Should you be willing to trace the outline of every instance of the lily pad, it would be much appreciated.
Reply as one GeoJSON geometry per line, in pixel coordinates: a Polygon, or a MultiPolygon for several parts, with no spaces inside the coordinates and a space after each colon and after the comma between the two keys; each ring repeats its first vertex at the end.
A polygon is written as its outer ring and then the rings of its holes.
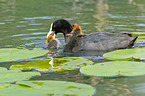
{"type": "Polygon", "coordinates": [[[6,85],[2,84],[0,86],[0,96],[91,96],[95,91],[93,87],[89,85],[78,83],[62,81],[53,81],[49,80],[47,81],[21,81],[16,83],[16,85],[12,84],[4,84],[6,85]]]}
{"type": "Polygon", "coordinates": [[[138,35],[138,37],[136,41],[136,43],[141,43],[145,42],[145,32],[131,32],[130,34],[134,35],[138,35]]]}
{"type": "Polygon", "coordinates": [[[145,59],[145,48],[134,48],[130,49],[126,49],[118,50],[110,52],[104,54],[103,56],[105,59],[114,60],[131,60],[132,58],[136,59],[143,60],[145,59]]]}
{"type": "Polygon", "coordinates": [[[25,64],[19,64],[13,65],[9,68],[12,70],[16,69],[27,70],[34,70],[42,72],[48,72],[59,71],[70,70],[79,68],[83,66],[86,66],[88,64],[92,64],[93,62],[89,60],[84,58],[74,57],[66,57],[62,58],[58,58],[52,59],[43,60],[31,61],[25,64]]]}
{"type": "Polygon", "coordinates": [[[145,32],[131,32],[131,34],[136,35],[145,36],[145,32]]]}
{"type": "Polygon", "coordinates": [[[110,61],[112,62],[97,63],[99,64],[89,65],[85,66],[80,69],[80,72],[83,74],[91,76],[101,76],[105,77],[120,76],[133,76],[144,75],[145,73],[145,63],[141,62],[125,61],[110,61]]]}
{"type": "Polygon", "coordinates": [[[16,70],[8,70],[5,68],[0,67],[0,83],[5,83],[10,82],[11,83],[22,80],[27,80],[31,77],[33,76],[40,75],[40,73],[38,72],[23,72],[16,70]]]}
{"type": "Polygon", "coordinates": [[[32,50],[24,49],[10,48],[3,48],[1,49],[0,50],[0,62],[13,61],[25,59],[37,57],[45,54],[48,53],[48,50],[44,50],[39,48],[35,48],[32,50]]]}

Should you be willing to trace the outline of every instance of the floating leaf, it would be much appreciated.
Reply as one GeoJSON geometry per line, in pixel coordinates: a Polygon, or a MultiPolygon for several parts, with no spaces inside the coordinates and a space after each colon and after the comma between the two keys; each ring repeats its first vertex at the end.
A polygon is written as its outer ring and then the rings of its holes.
{"type": "Polygon", "coordinates": [[[65,57],[63,58],[59,58],[51,59],[43,60],[31,61],[25,64],[19,64],[13,65],[9,68],[12,69],[19,69],[23,70],[27,69],[32,70],[32,69],[37,70],[41,72],[46,72],[59,71],[70,70],[79,68],[88,64],[92,64],[93,62],[89,60],[84,58],[74,57],[65,57]]]}
{"type": "Polygon", "coordinates": [[[145,73],[145,63],[141,62],[125,61],[111,61],[113,62],[108,62],[100,63],[92,65],[88,65],[81,68],[80,71],[82,74],[94,76],[108,76],[106,77],[115,76],[131,76],[144,75],[145,73]]]}
{"type": "Polygon", "coordinates": [[[27,80],[31,77],[33,76],[40,75],[40,73],[38,72],[23,72],[16,70],[8,70],[5,68],[0,67],[0,83],[14,82],[17,81],[23,80],[27,80]]]}
{"type": "Polygon", "coordinates": [[[131,34],[136,35],[145,36],[145,32],[131,32],[131,34]]]}
{"type": "Polygon", "coordinates": [[[50,80],[46,81],[21,81],[16,83],[16,85],[12,84],[0,84],[0,96],[91,96],[95,91],[93,87],[89,85],[78,83],[62,81],[53,81],[50,80]]]}
{"type": "Polygon", "coordinates": [[[136,59],[140,59],[141,60],[145,59],[145,48],[133,48],[131,49],[126,49],[118,50],[110,52],[104,54],[103,56],[105,59],[114,60],[131,60],[132,58],[136,59]]]}
{"type": "Polygon", "coordinates": [[[0,50],[0,62],[10,61],[14,61],[24,59],[32,58],[40,56],[45,54],[48,53],[48,50],[44,50],[39,48],[35,48],[32,50],[24,49],[10,48],[3,48],[1,49],[0,50]]]}

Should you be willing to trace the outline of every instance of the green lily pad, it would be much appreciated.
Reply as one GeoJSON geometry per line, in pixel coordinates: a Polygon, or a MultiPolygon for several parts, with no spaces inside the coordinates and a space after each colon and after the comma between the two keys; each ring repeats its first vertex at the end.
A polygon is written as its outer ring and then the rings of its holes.
{"type": "Polygon", "coordinates": [[[126,49],[118,50],[110,52],[104,54],[103,56],[105,59],[114,60],[131,60],[132,58],[136,59],[143,60],[145,59],[145,48],[134,48],[130,49],[126,49]]]}
{"type": "Polygon", "coordinates": [[[131,34],[136,35],[145,36],[145,32],[131,32],[131,34]]]}
{"type": "Polygon", "coordinates": [[[53,81],[50,80],[46,81],[21,81],[16,83],[16,85],[12,84],[0,84],[0,96],[91,96],[95,91],[93,87],[89,85],[78,83],[62,81],[53,81]]]}
{"type": "Polygon", "coordinates": [[[136,41],[136,43],[143,43],[145,40],[145,32],[131,32],[130,34],[134,35],[138,35],[138,37],[136,41]]]}
{"type": "Polygon", "coordinates": [[[51,59],[43,60],[31,61],[25,64],[19,64],[13,65],[9,68],[12,70],[16,69],[27,70],[33,70],[31,69],[36,70],[42,72],[48,72],[59,71],[70,70],[80,68],[80,67],[85,66],[88,64],[92,64],[93,62],[89,60],[84,58],[74,57],[67,57],[63,58],[59,58],[51,59]]]}
{"type": "Polygon", "coordinates": [[[80,71],[83,74],[93,76],[101,76],[105,77],[120,76],[133,76],[144,75],[145,73],[145,63],[141,62],[125,61],[111,61],[113,62],[108,62],[100,63],[92,65],[88,65],[81,68],[80,71]]]}
{"type": "Polygon", "coordinates": [[[10,48],[3,48],[1,49],[0,50],[0,62],[13,61],[25,59],[37,57],[45,54],[48,53],[48,50],[44,50],[39,48],[35,48],[32,50],[24,49],[10,48]]]}
{"type": "Polygon", "coordinates": [[[10,83],[22,80],[27,80],[31,77],[33,76],[40,75],[40,73],[38,72],[23,72],[16,70],[8,70],[5,68],[0,67],[0,83],[3,83],[12,82],[10,83]]]}

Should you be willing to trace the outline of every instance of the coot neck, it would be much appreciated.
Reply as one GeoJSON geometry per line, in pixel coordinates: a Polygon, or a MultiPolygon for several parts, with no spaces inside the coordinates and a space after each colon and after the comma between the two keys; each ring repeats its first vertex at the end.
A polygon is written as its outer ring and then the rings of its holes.
{"type": "Polygon", "coordinates": [[[67,34],[71,33],[67,31],[69,30],[62,30],[62,32],[64,36],[64,37],[66,41],[66,34],[67,34]]]}

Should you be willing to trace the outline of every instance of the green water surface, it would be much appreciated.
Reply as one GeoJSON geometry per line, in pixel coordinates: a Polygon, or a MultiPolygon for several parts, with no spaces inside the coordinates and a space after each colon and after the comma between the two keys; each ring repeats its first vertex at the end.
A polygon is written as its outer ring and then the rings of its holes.
{"type": "MultiPolygon", "coordinates": [[[[145,32],[145,0],[0,0],[0,48],[8,48],[12,47],[17,48],[26,48],[30,49],[35,48],[45,48],[45,42],[47,33],[52,22],[58,19],[64,18],[65,19],[72,23],[77,23],[81,26],[84,33],[101,32],[141,32],[141,33],[145,32]]],[[[104,78],[96,77],[90,77],[82,75],[80,73],[77,69],[72,71],[59,72],[51,73],[42,73],[42,76],[33,77],[32,80],[57,80],[70,81],[92,85],[96,90],[95,96],[145,96],[145,76],[133,77],[104,78]]],[[[65,57],[70,56],[87,58],[96,62],[94,63],[107,61],[102,56],[104,52],[83,52],[71,54],[64,54],[62,51],[63,46],[55,53],[58,57],[65,57]]],[[[145,47],[145,39],[143,34],[137,41],[133,47],[145,47]]],[[[28,62],[26,61],[15,61],[17,62],[0,63],[0,67],[5,67],[9,68],[12,64],[22,64],[28,62]]],[[[45,58],[50,58],[48,57],[55,54],[51,53],[46,56],[41,57],[33,59],[30,59],[27,61],[44,59],[45,58]]],[[[60,33],[57,37],[64,46],[64,38],[60,33]]]]}

